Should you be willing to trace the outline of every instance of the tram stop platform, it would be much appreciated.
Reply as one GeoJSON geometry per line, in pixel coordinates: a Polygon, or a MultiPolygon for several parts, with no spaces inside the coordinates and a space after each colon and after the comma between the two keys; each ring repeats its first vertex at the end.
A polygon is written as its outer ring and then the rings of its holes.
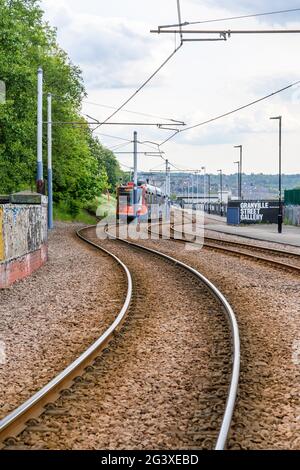
{"type": "Polygon", "coordinates": [[[277,243],[298,247],[300,247],[300,226],[283,225],[282,230],[282,234],[278,233],[277,224],[256,224],[232,226],[227,225],[226,221],[226,217],[222,217],[217,215],[211,215],[205,214],[205,229],[214,231],[230,235],[238,236],[246,238],[255,239],[262,241],[277,243]]]}

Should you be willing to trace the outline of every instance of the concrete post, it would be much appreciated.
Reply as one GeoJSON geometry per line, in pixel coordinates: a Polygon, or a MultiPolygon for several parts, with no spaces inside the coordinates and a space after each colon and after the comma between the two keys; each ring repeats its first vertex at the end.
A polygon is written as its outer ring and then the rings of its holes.
{"type": "Polygon", "coordinates": [[[134,213],[136,216],[137,194],[138,178],[137,159],[137,133],[138,132],[134,131],[134,141],[133,139],[134,147],[134,196],[134,213]]]}
{"type": "MultiPolygon", "coordinates": [[[[38,68],[38,85],[37,94],[38,92],[37,99],[37,181],[40,182],[43,180],[43,157],[42,153],[43,149],[42,150],[43,128],[43,72],[42,68],[38,68]]],[[[37,183],[40,184],[42,183],[37,183]]]]}
{"type": "Polygon", "coordinates": [[[48,116],[47,120],[48,122],[47,126],[48,152],[47,156],[48,156],[47,168],[48,178],[48,228],[49,230],[53,229],[53,202],[52,173],[52,96],[50,92],[47,97],[48,109],[48,116]]]}

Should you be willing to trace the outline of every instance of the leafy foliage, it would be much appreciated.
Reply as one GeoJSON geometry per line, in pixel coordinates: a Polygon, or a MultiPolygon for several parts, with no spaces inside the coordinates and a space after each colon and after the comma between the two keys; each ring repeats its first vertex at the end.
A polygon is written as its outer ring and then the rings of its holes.
{"type": "MultiPolygon", "coordinates": [[[[50,91],[53,95],[53,120],[57,122],[81,121],[83,126],[61,125],[54,125],[53,134],[53,185],[55,202],[66,201],[74,211],[76,205],[73,201],[78,200],[83,204],[109,188],[113,190],[121,172],[119,166],[113,154],[102,146],[99,140],[95,140],[79,112],[82,98],[86,95],[80,69],[69,60],[66,53],[57,46],[55,30],[43,21],[43,13],[37,0],[0,0],[0,79],[5,82],[7,91],[6,102],[0,106],[0,194],[35,187],[36,167],[36,139],[37,69],[41,66],[44,71],[44,118],[46,122],[46,94],[50,91]]],[[[46,155],[46,126],[44,126],[44,155],[46,155]]],[[[44,174],[46,177],[46,162],[44,157],[44,174]]]]}

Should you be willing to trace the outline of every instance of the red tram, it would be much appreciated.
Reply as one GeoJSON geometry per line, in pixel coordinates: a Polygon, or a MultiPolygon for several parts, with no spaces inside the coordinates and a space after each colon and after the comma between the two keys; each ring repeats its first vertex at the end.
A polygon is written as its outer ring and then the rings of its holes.
{"type": "Polygon", "coordinates": [[[121,219],[129,222],[137,217],[141,221],[147,221],[152,218],[161,218],[164,205],[166,200],[165,196],[160,189],[145,182],[138,182],[138,185],[136,189],[136,202],[134,203],[134,182],[130,182],[125,185],[122,185],[117,188],[117,219],[121,219]]]}

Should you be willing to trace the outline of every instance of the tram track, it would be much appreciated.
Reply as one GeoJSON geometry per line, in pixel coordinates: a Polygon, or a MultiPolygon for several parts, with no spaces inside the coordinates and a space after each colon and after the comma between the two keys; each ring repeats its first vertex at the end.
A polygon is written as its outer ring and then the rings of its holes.
{"type": "MultiPolygon", "coordinates": [[[[293,252],[282,249],[256,245],[252,243],[241,242],[209,236],[205,234],[203,236],[203,247],[212,250],[219,251],[226,254],[250,259],[254,261],[266,263],[271,266],[300,274],[300,253],[293,252]],[[288,260],[293,261],[293,263],[285,261],[288,260]]],[[[175,221],[170,225],[171,239],[180,243],[198,243],[197,236],[196,234],[182,229],[182,225],[179,231],[175,221]]],[[[194,223],[194,219],[189,219],[192,227],[194,223]]],[[[149,232],[153,231],[152,227],[149,232]]],[[[186,220],[184,225],[187,225],[186,220]]]]}
{"type": "MultiPolygon", "coordinates": [[[[240,243],[232,241],[223,240],[206,236],[204,238],[204,248],[215,250],[231,255],[244,257],[252,260],[269,264],[276,268],[280,268],[300,274],[300,255],[282,250],[272,248],[256,246],[252,244],[240,243]],[[290,263],[283,261],[287,258],[299,263],[299,265],[290,263]],[[270,255],[276,257],[274,258],[270,257],[270,255]],[[266,253],[269,256],[265,256],[266,253]]],[[[187,237],[192,237],[193,233],[185,232],[184,237],[184,242],[191,242],[187,237]]],[[[174,234],[176,232],[176,228],[172,227],[171,229],[174,234]]]]}
{"type": "Polygon", "coordinates": [[[241,342],[242,360],[238,403],[237,404],[228,445],[230,450],[267,449],[299,449],[299,395],[296,384],[299,376],[299,361],[295,354],[299,329],[298,308],[299,294],[297,277],[285,265],[280,274],[269,263],[255,262],[236,256],[228,256],[226,252],[221,255],[221,250],[202,249],[200,242],[193,251],[189,249],[188,240],[179,240],[165,239],[169,228],[158,228],[152,225],[155,235],[142,243],[176,257],[194,267],[210,277],[226,295],[236,311],[241,334],[241,342]],[[164,237],[157,237],[160,232],[164,237]]]}
{"type": "Polygon", "coordinates": [[[78,237],[90,245],[100,250],[106,254],[112,257],[123,270],[127,279],[127,292],[124,304],[115,320],[105,332],[82,354],[65,369],[46,385],[21,405],[0,421],[0,448],[4,448],[7,445],[14,445],[15,441],[13,437],[17,436],[29,425],[35,424],[34,420],[44,412],[47,406],[52,403],[74,383],[83,372],[101,352],[109,342],[121,326],[129,308],[132,296],[132,280],[131,275],[127,267],[114,255],[103,248],[88,240],[82,234],[83,229],[76,231],[78,237]]]}
{"type": "MultiPolygon", "coordinates": [[[[109,357],[110,340],[114,346],[116,340],[116,329],[124,348],[126,342],[120,329],[123,322],[125,327],[131,317],[141,326],[145,320],[143,310],[137,303],[144,301],[144,293],[132,288],[139,284],[134,273],[134,285],[132,281],[132,275],[126,264],[99,243],[95,237],[87,236],[87,231],[94,230],[90,228],[79,231],[78,236],[91,245],[99,248],[114,258],[121,265],[127,276],[128,286],[126,299],[122,309],[114,323],[110,327],[86,352],[38,393],[16,410],[0,422],[0,440],[9,446],[15,446],[19,441],[12,440],[10,436],[19,435],[22,430],[28,438],[35,428],[40,429],[44,425],[31,420],[44,413],[46,422],[65,413],[50,404],[57,400],[63,404],[79,392],[76,388],[86,384],[89,388],[89,377],[95,373],[103,376],[103,371],[99,372],[98,364],[103,364],[103,357],[100,353],[105,347],[109,357]],[[76,389],[70,392],[70,387],[76,389]]],[[[231,329],[231,333],[227,339],[229,343],[229,351],[219,359],[215,356],[214,363],[216,369],[220,366],[220,371],[216,370],[217,382],[209,384],[207,390],[211,395],[212,403],[217,411],[212,412],[212,416],[208,416],[204,403],[209,407],[207,400],[209,396],[203,397],[201,410],[196,410],[197,418],[193,420],[199,424],[197,429],[188,429],[187,434],[191,434],[194,440],[197,435],[204,448],[214,447],[222,450],[226,444],[236,397],[239,373],[239,334],[234,314],[229,304],[216,287],[196,270],[173,258],[164,254],[124,240],[108,242],[109,248],[113,244],[119,243],[130,248],[130,251],[139,250],[144,252],[146,257],[150,255],[161,263],[166,263],[177,272],[176,276],[183,279],[188,278],[187,285],[192,285],[192,292],[199,284],[205,287],[206,293],[204,297],[207,301],[207,289],[210,297],[208,304],[211,309],[212,302],[217,302],[222,310],[212,322],[220,323],[218,327],[220,331],[218,339],[224,341],[227,336],[221,331],[224,326],[225,313],[231,329]],[[221,370],[226,370],[230,384],[228,395],[226,391],[227,385],[221,370]],[[218,396],[223,398],[218,404],[214,403],[214,395],[213,389],[218,396]],[[208,437],[209,443],[207,443],[207,428],[211,431],[210,436],[215,436],[217,443],[215,444],[213,437],[208,437]],[[230,345],[232,345],[233,361],[233,367],[231,372],[230,345]],[[223,415],[221,402],[226,409],[223,415]]],[[[182,430],[176,430],[175,435],[182,434],[182,430]]],[[[218,347],[214,345],[212,350],[217,351],[218,347]]],[[[51,426],[45,428],[51,431],[51,426]]],[[[112,355],[118,356],[118,352],[112,355]]],[[[204,294],[200,292],[200,297],[204,294]]]]}

